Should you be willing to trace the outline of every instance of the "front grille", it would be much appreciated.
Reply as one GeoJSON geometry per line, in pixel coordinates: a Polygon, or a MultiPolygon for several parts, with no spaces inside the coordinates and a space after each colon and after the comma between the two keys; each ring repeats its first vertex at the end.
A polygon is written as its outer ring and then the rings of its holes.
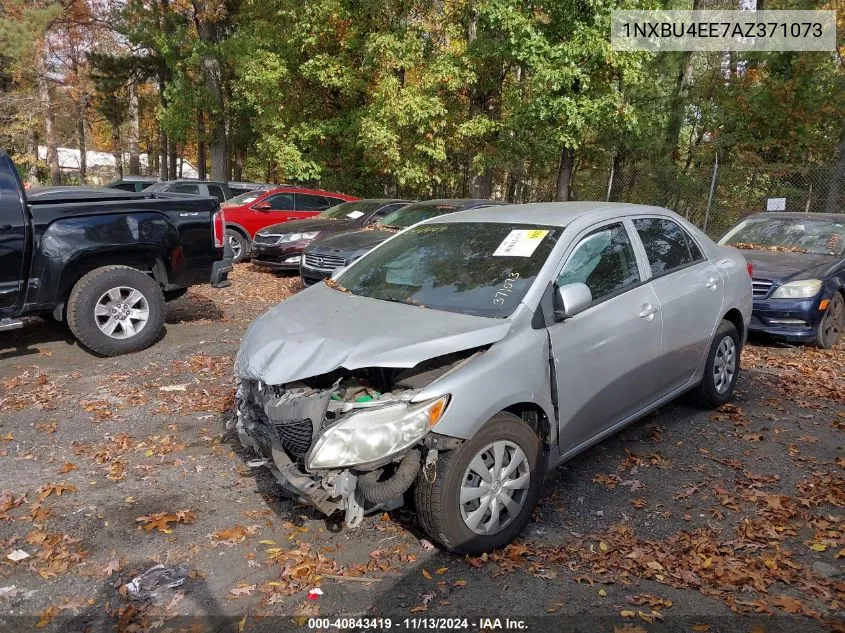
{"type": "Polygon", "coordinates": [[[313,425],[310,419],[274,424],[283,446],[288,453],[298,458],[303,456],[307,453],[311,446],[313,435],[313,425]]]}
{"type": "Polygon", "coordinates": [[[753,298],[764,298],[768,296],[774,283],[770,280],[754,278],[752,280],[752,294],[753,298]]]}
{"type": "Polygon", "coordinates": [[[278,243],[280,235],[256,234],[253,240],[254,243],[266,245],[273,245],[278,243]]]}
{"type": "Polygon", "coordinates": [[[304,255],[304,265],[312,269],[328,271],[332,271],[345,265],[345,261],[343,257],[328,255],[321,255],[308,253],[304,255]]]}

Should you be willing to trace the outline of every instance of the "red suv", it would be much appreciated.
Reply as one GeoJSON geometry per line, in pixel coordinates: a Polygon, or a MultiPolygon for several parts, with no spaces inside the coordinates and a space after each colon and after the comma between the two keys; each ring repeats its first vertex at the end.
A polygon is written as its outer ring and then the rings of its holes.
{"type": "Polygon", "coordinates": [[[282,186],[270,190],[246,192],[229,200],[221,205],[224,210],[228,238],[233,252],[234,262],[242,261],[250,255],[252,239],[257,231],[265,227],[283,222],[311,217],[331,207],[346,201],[353,201],[359,198],[338,193],[288,186],[282,186]]]}

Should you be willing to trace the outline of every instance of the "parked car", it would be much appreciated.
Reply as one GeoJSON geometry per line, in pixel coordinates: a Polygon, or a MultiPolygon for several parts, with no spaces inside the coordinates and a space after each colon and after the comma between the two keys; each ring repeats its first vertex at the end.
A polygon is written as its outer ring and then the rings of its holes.
{"type": "Polygon", "coordinates": [[[358,526],[365,512],[398,506],[412,486],[418,518],[429,536],[451,550],[473,554],[504,546],[516,536],[531,516],[547,471],[690,389],[706,407],[719,407],[731,398],[740,368],[739,359],[751,315],[751,279],[741,252],[718,246],[678,215],[657,207],[602,203],[547,203],[476,209],[434,217],[393,236],[327,282],[306,289],[268,311],[248,328],[234,366],[239,382],[234,425],[244,445],[260,454],[283,487],[327,514],[344,511],[347,525],[358,526]]]}
{"type": "Polygon", "coordinates": [[[356,260],[376,246],[389,238],[398,231],[431,217],[482,206],[497,206],[503,203],[480,199],[437,199],[408,204],[379,219],[371,228],[346,232],[317,239],[309,246],[305,248],[300,269],[301,278],[306,285],[310,285],[330,276],[336,270],[356,260]]]}
{"type": "Polygon", "coordinates": [[[225,224],[216,199],[204,197],[155,197],[148,194],[78,187],[50,188],[25,191],[10,157],[0,150],[0,331],[24,327],[20,317],[36,314],[51,314],[58,320],[66,320],[78,342],[96,353],[109,356],[136,351],[155,343],[163,329],[166,300],[179,296],[191,285],[211,283],[213,287],[227,287],[232,264],[225,243],[225,224]]]}
{"type": "Polygon", "coordinates": [[[325,236],[362,228],[379,221],[392,212],[411,203],[413,201],[393,199],[367,199],[341,203],[311,218],[286,222],[266,227],[255,234],[252,245],[253,264],[277,270],[299,270],[302,252],[311,242],[325,236]]]}
{"type": "Polygon", "coordinates": [[[228,184],[233,196],[237,196],[252,191],[268,191],[276,188],[280,185],[276,185],[268,183],[257,183],[238,181],[229,181],[228,184]]]}
{"type": "Polygon", "coordinates": [[[753,291],[754,306],[750,329],[789,341],[812,342],[823,348],[834,348],[845,331],[845,214],[763,213],[748,217],[725,235],[719,243],[743,249],[746,259],[754,266],[753,291]]]}
{"type": "Polygon", "coordinates": [[[106,185],[106,188],[111,188],[125,191],[138,192],[143,190],[159,182],[159,178],[154,176],[127,175],[120,178],[116,179],[106,185]]]}
{"type": "Polygon", "coordinates": [[[184,179],[157,182],[146,189],[148,191],[158,193],[177,193],[201,196],[214,197],[221,203],[232,198],[232,193],[228,187],[227,183],[203,180],[184,179]]]}
{"type": "Polygon", "coordinates": [[[358,199],[357,197],[336,193],[290,186],[283,186],[267,191],[252,191],[233,198],[224,205],[227,223],[227,232],[236,262],[249,258],[252,250],[252,241],[257,232],[269,226],[284,222],[312,217],[340,203],[358,199]]]}

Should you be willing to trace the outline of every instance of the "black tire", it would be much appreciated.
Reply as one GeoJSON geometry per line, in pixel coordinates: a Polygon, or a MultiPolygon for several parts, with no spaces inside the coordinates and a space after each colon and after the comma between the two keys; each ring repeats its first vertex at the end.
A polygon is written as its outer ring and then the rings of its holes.
{"type": "Polygon", "coordinates": [[[845,301],[841,292],[835,292],[831,298],[828,306],[817,329],[816,344],[820,347],[826,349],[830,349],[836,346],[845,331],[845,301]]]}
{"type": "Polygon", "coordinates": [[[188,292],[188,288],[181,288],[179,289],[163,291],[163,294],[165,301],[169,302],[177,299],[183,296],[188,292]]]}
{"type": "MultiPolygon", "coordinates": [[[[67,323],[79,343],[94,352],[106,356],[114,356],[133,352],[146,348],[156,341],[163,328],[165,313],[164,297],[161,288],[150,276],[134,268],[123,266],[105,266],[94,270],[83,276],[74,286],[67,302],[67,323]],[[148,314],[146,322],[137,329],[137,333],[121,338],[113,338],[100,329],[95,311],[96,306],[108,291],[115,288],[125,288],[138,291],[142,295],[148,314]]],[[[122,325],[118,325],[122,333],[126,332],[122,325]]],[[[109,319],[104,316],[100,319],[109,319]]]]}
{"type": "Polygon", "coordinates": [[[524,527],[530,518],[539,498],[546,469],[547,457],[540,438],[521,418],[506,412],[500,412],[492,417],[488,423],[472,438],[453,451],[441,453],[436,464],[436,474],[431,482],[427,480],[425,468],[418,477],[415,492],[415,506],[420,523],[428,535],[447,549],[464,554],[477,554],[491,551],[509,544],[524,527]],[[501,531],[491,535],[480,535],[467,526],[461,514],[460,492],[464,477],[473,458],[489,444],[502,440],[516,444],[525,454],[529,466],[530,480],[521,509],[501,531]]]}
{"type": "Polygon", "coordinates": [[[713,339],[707,359],[703,378],[693,392],[694,398],[698,404],[706,408],[715,409],[731,400],[740,370],[741,341],[736,328],[730,321],[723,320],[720,324],[713,339]],[[715,369],[717,356],[724,341],[728,337],[732,339],[733,344],[735,364],[733,373],[723,390],[718,389],[715,369]]]}
{"type": "Polygon", "coordinates": [[[226,229],[226,235],[232,249],[233,262],[236,263],[246,261],[250,258],[250,240],[237,230],[233,229],[226,229]]]}

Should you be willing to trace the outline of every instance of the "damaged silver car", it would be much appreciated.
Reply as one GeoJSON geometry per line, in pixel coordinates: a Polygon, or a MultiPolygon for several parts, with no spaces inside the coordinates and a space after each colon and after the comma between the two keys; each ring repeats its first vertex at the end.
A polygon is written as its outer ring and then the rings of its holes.
{"type": "Polygon", "coordinates": [[[605,203],[551,203],[475,209],[430,219],[397,234],[331,279],[296,294],[255,321],[245,336],[234,367],[239,381],[235,426],[242,443],[258,455],[255,465],[267,464],[283,487],[327,515],[342,513],[348,526],[358,526],[366,512],[395,508],[411,498],[426,533],[447,548],[468,553],[488,551],[509,543],[531,518],[547,471],[682,393],[693,390],[701,403],[714,408],[731,399],[751,313],[751,277],[741,253],[718,245],[677,215],[662,208],[605,203]]]}

